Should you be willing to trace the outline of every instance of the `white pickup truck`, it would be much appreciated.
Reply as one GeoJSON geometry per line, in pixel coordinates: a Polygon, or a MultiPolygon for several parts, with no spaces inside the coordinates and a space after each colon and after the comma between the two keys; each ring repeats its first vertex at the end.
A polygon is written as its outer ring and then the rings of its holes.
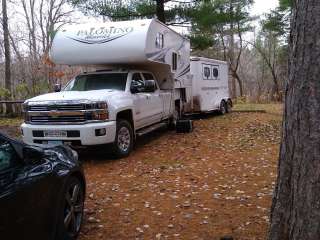
{"type": "Polygon", "coordinates": [[[84,73],[72,79],[61,92],[45,94],[28,100],[24,103],[25,121],[22,125],[23,139],[28,144],[55,144],[68,143],[85,146],[111,143],[114,152],[120,157],[127,156],[131,151],[135,137],[149,132],[171,123],[177,125],[177,132],[189,132],[192,128],[191,122],[185,120],[177,121],[181,115],[199,112],[207,112],[218,110],[222,113],[228,112],[232,105],[229,96],[227,63],[210,59],[196,57],[190,58],[190,40],[155,19],[147,19],[123,22],[107,22],[98,24],[63,26],[55,35],[50,52],[50,57],[55,64],[74,66],[84,66],[94,68],[96,72],[84,73]]]}
{"type": "Polygon", "coordinates": [[[24,103],[25,117],[25,121],[22,125],[23,138],[24,142],[31,144],[50,144],[69,143],[75,145],[95,145],[111,143],[114,153],[119,157],[124,157],[129,154],[133,146],[134,139],[137,135],[146,133],[167,124],[173,120],[172,91],[164,90],[160,90],[156,80],[152,73],[144,71],[126,70],[117,71],[114,70],[110,71],[101,71],[81,74],[69,82],[65,88],[60,92],[46,94],[28,100],[24,103]]]}

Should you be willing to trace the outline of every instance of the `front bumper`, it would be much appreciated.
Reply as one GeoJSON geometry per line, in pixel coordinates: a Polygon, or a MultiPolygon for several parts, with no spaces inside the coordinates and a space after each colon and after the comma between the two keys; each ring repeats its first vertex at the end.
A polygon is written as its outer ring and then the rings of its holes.
{"type": "Polygon", "coordinates": [[[102,144],[113,143],[115,139],[116,133],[116,121],[107,121],[109,122],[96,123],[92,123],[80,125],[35,125],[23,123],[21,127],[23,134],[23,141],[28,144],[35,144],[44,141],[52,141],[75,142],[79,142],[82,146],[98,145],[102,144]],[[77,137],[71,136],[65,137],[54,137],[35,136],[34,131],[44,131],[46,130],[67,131],[79,131],[81,136],[77,137]],[[102,136],[96,136],[96,129],[106,128],[106,135],[102,136]]]}

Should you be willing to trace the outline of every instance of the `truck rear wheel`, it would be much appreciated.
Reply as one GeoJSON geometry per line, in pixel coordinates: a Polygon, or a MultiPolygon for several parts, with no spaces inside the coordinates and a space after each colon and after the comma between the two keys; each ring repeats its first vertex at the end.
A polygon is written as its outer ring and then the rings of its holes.
{"type": "Polygon", "coordinates": [[[179,106],[175,106],[175,111],[174,109],[173,115],[169,121],[169,129],[173,130],[176,129],[177,122],[178,122],[181,117],[180,109],[179,106]]]}
{"type": "Polygon", "coordinates": [[[115,142],[113,144],[113,153],[117,156],[115,157],[122,158],[127,157],[130,153],[132,151],[134,138],[133,137],[133,132],[131,124],[126,120],[121,119],[117,121],[117,126],[115,142]]]}

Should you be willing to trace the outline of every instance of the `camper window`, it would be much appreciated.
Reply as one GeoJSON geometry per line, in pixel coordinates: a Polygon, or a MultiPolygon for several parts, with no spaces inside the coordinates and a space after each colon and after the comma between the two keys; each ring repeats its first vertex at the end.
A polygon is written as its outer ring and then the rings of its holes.
{"type": "Polygon", "coordinates": [[[164,46],[164,35],[162,33],[158,33],[156,39],[156,44],[155,44],[157,48],[158,48],[162,49],[164,46]]]}
{"type": "Polygon", "coordinates": [[[178,57],[177,53],[173,52],[172,55],[172,70],[175,71],[177,70],[177,63],[178,57]]]}
{"type": "Polygon", "coordinates": [[[81,75],[77,77],[68,84],[64,90],[65,91],[85,91],[96,90],[109,89],[120,90],[124,91],[126,87],[127,77],[128,73],[108,73],[106,74],[97,74],[81,75]]]}

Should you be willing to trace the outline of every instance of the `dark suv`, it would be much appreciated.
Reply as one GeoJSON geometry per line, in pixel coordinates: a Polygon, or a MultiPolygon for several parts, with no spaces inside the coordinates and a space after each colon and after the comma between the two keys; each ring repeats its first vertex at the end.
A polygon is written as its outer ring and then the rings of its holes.
{"type": "Polygon", "coordinates": [[[85,180],[82,168],[78,160],[77,154],[69,148],[63,146],[47,147],[43,147],[29,146],[0,134],[0,238],[4,240],[23,239],[38,239],[71,240],[76,239],[79,233],[83,216],[83,210],[85,195],[85,180]]]}

